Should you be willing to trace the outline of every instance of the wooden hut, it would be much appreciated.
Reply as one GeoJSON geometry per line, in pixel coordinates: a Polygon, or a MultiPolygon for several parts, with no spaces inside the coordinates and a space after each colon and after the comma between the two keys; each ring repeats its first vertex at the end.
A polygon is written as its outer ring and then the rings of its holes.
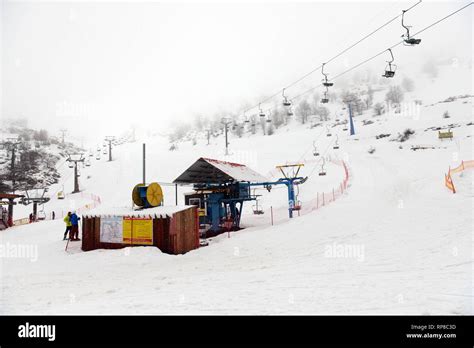
{"type": "Polygon", "coordinates": [[[134,211],[129,208],[120,208],[97,211],[82,216],[82,251],[88,251],[98,249],[117,249],[129,246],[154,246],[159,248],[162,252],[170,254],[183,254],[199,247],[199,227],[197,206],[189,206],[163,207],[159,207],[134,211]]]}
{"type": "Polygon", "coordinates": [[[13,226],[13,207],[18,203],[14,201],[25,196],[22,195],[3,193],[0,192],[0,231],[7,228],[13,226]]]}

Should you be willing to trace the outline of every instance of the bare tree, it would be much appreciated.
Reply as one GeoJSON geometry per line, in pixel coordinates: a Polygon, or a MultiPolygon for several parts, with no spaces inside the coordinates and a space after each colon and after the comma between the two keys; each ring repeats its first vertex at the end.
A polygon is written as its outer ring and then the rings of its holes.
{"type": "Polygon", "coordinates": [[[403,92],[400,86],[392,86],[387,93],[385,98],[388,103],[398,105],[403,101],[403,96],[404,98],[403,92]]]}
{"type": "Polygon", "coordinates": [[[376,103],[373,108],[375,113],[375,115],[379,116],[385,113],[385,105],[382,103],[376,103]]]}
{"type": "Polygon", "coordinates": [[[307,100],[301,100],[300,103],[299,103],[296,111],[299,119],[304,124],[307,122],[308,118],[311,114],[312,110],[311,106],[308,102],[307,100]]]}

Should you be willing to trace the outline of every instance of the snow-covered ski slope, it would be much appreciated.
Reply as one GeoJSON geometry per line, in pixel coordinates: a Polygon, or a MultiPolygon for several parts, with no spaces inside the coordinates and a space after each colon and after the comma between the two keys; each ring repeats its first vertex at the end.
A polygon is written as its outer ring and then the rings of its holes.
{"type": "MultiPolygon", "coordinates": [[[[305,161],[301,175],[309,175],[308,181],[301,186],[300,199],[306,207],[318,192],[329,191],[344,179],[342,167],[327,161],[325,177],[318,176],[321,161],[312,155],[313,141],[317,143],[322,156],[345,160],[350,170],[349,187],[343,195],[330,204],[289,221],[285,218],[286,189],[275,187],[270,193],[260,189],[265,215],[255,216],[248,204],[242,217],[245,230],[212,238],[210,245],[180,256],[167,255],[152,247],[141,247],[81,252],[79,243],[71,243],[67,253],[62,239],[63,225],[61,221],[48,221],[8,229],[0,234],[2,246],[30,245],[37,248],[37,259],[6,257],[1,258],[1,283],[0,314],[64,314],[83,313],[106,314],[362,314],[471,314],[473,306],[472,280],[473,170],[452,176],[458,193],[453,194],[444,185],[444,174],[463,160],[473,159],[472,124],[472,97],[428,106],[453,95],[472,94],[470,86],[451,90],[444,82],[450,72],[442,71],[440,78],[426,85],[427,89],[406,98],[423,99],[423,104],[416,115],[383,115],[375,118],[369,113],[355,118],[356,135],[351,137],[338,126],[331,128],[332,137],[326,136],[326,127],[310,128],[294,123],[280,129],[272,136],[244,136],[230,139],[231,156],[223,156],[223,137],[213,138],[209,147],[204,139],[198,139],[198,144],[180,143],[178,151],[168,151],[169,141],[160,137],[144,139],[147,144],[147,181],[171,182],[200,156],[246,163],[262,175],[278,178],[275,165],[305,161]],[[435,126],[444,127],[451,123],[461,125],[453,129],[454,140],[438,140],[437,131],[425,129],[435,126]],[[416,131],[406,142],[389,141],[408,128],[416,131]],[[270,227],[270,205],[275,209],[277,224],[270,227]],[[411,145],[428,145],[435,148],[413,151],[411,145]],[[331,149],[337,133],[340,150],[331,149]],[[391,133],[390,137],[375,139],[380,133],[391,133]],[[451,117],[446,119],[441,116],[447,109],[451,117]],[[363,125],[363,119],[372,120],[373,124],[363,125]],[[367,153],[371,145],[376,151],[372,154],[367,153]]],[[[103,208],[130,206],[131,188],[141,180],[141,142],[120,146],[114,149],[114,162],[95,161],[91,167],[82,169],[81,182],[85,192],[100,196],[103,208]]],[[[63,201],[52,200],[51,207],[74,210],[83,203],[79,195],[70,195],[63,201]]],[[[165,205],[174,205],[174,187],[165,186],[165,205]]],[[[180,187],[179,198],[182,205],[182,194],[192,188],[180,187]]],[[[69,178],[64,184],[67,192],[73,189],[69,178]]],[[[334,112],[340,112],[340,106],[334,106],[334,112]]]]}

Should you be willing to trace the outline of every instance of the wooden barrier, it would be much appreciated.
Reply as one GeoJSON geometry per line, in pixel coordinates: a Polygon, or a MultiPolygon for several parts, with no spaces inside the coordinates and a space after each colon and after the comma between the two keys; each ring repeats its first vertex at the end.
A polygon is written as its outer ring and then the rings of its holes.
{"type": "Polygon", "coordinates": [[[453,137],[453,133],[452,131],[444,132],[438,131],[438,138],[441,139],[452,139],[453,137]]]}

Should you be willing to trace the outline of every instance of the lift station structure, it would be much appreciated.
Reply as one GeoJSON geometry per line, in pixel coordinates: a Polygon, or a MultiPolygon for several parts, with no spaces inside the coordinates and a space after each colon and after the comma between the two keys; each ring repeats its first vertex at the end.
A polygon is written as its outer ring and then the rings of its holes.
{"type": "Polygon", "coordinates": [[[174,184],[192,184],[194,191],[185,195],[185,204],[198,206],[200,225],[208,225],[208,230],[215,234],[228,229],[236,230],[240,228],[241,213],[244,202],[256,200],[257,196],[251,193],[251,187],[261,186],[270,191],[273,185],[285,184],[288,188],[289,217],[293,218],[293,211],[300,209],[301,205],[295,204],[296,200],[294,187],[305,182],[306,178],[298,177],[299,169],[304,165],[287,165],[278,167],[284,176],[276,181],[271,181],[253,170],[242,164],[229,162],[207,158],[200,158],[175,180],[174,184]],[[291,174],[284,170],[289,168],[298,168],[291,174]]]}

